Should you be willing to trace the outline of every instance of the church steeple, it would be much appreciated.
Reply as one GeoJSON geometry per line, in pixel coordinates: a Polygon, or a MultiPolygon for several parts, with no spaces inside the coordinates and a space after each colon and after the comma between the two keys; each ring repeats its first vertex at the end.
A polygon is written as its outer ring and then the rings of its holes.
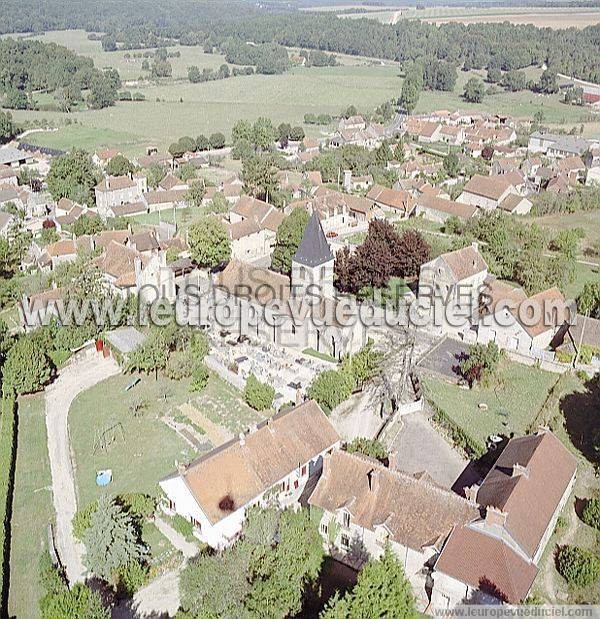
{"type": "Polygon", "coordinates": [[[302,240],[292,260],[292,283],[296,296],[305,295],[310,285],[312,296],[319,294],[323,297],[333,298],[334,294],[333,281],[334,257],[322,228],[317,212],[314,210],[305,229],[302,240]]]}

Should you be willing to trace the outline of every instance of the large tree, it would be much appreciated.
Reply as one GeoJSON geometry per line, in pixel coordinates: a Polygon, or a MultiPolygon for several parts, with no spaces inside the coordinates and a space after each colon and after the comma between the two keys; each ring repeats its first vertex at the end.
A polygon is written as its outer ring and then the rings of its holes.
{"type": "Polygon", "coordinates": [[[12,116],[9,112],[5,112],[0,110],[0,143],[6,142],[14,137],[16,130],[15,126],[13,122],[12,116]]]}
{"type": "Polygon", "coordinates": [[[91,206],[95,205],[92,193],[92,189],[99,181],[101,177],[99,170],[95,167],[89,154],[82,150],[75,149],[66,155],[53,159],[46,180],[52,198],[56,201],[63,197],[69,198],[75,201],[81,201],[91,206]]]}
{"type": "Polygon", "coordinates": [[[466,101],[473,103],[482,103],[485,93],[485,88],[483,80],[473,77],[467,81],[464,88],[463,95],[466,101]]]}
{"type": "Polygon", "coordinates": [[[223,223],[216,216],[206,216],[191,225],[188,232],[188,242],[190,249],[191,256],[201,267],[208,268],[213,268],[230,259],[231,253],[231,244],[228,232],[223,223]]]}
{"type": "Polygon", "coordinates": [[[271,154],[264,155],[253,155],[243,160],[242,175],[245,191],[260,199],[268,200],[277,190],[277,181],[276,170],[271,154]]]}
{"type": "Polygon", "coordinates": [[[360,617],[366,619],[374,619],[382,617],[398,617],[404,619],[412,619],[418,617],[411,586],[406,578],[401,565],[390,549],[386,547],[384,554],[380,560],[370,560],[359,574],[357,583],[353,589],[342,597],[335,595],[322,615],[322,619],[340,619],[344,617],[360,617]]]}
{"type": "Polygon", "coordinates": [[[98,501],[98,506],[90,520],[90,526],[84,534],[83,539],[86,549],[84,560],[85,566],[96,575],[108,582],[115,582],[119,569],[134,561],[138,561],[143,558],[146,552],[145,546],[139,541],[138,536],[133,518],[119,505],[111,497],[103,496],[98,501]]]}
{"type": "Polygon", "coordinates": [[[9,351],[3,369],[3,389],[20,395],[39,391],[50,380],[53,370],[53,366],[38,338],[26,335],[21,337],[9,351]]]}
{"type": "Polygon", "coordinates": [[[115,176],[121,176],[127,174],[134,173],[135,167],[127,158],[120,154],[118,154],[111,158],[106,167],[106,171],[108,175],[115,176]]]}
{"type": "Polygon", "coordinates": [[[284,218],[277,231],[275,245],[271,261],[271,268],[279,272],[287,274],[291,272],[292,259],[303,237],[305,229],[309,219],[308,211],[302,208],[295,208],[291,213],[284,218]]]}

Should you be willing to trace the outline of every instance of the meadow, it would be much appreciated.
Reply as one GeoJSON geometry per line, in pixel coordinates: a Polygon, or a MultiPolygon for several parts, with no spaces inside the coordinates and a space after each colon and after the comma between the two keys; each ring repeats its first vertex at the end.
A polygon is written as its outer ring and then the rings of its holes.
{"type": "MultiPolygon", "coordinates": [[[[269,117],[277,124],[284,122],[301,125],[306,113],[338,115],[346,106],[355,105],[360,111],[372,111],[377,105],[399,97],[403,82],[398,66],[393,63],[380,64],[364,58],[340,57],[340,65],[333,67],[296,67],[284,74],[240,76],[222,80],[192,84],[185,78],[188,65],[216,68],[225,61],[222,55],[205,53],[198,47],[171,46],[169,52],[180,51],[180,58],[171,58],[173,77],[155,82],[139,81],[142,59],[127,60],[123,51],[103,52],[98,41],[89,41],[83,31],[61,31],[39,35],[40,40],[57,42],[92,58],[97,67],[115,66],[124,80],[132,80],[123,88],[144,94],[146,100],[141,102],[117,102],[114,106],[100,110],[79,109],[68,113],[40,111],[14,111],[13,116],[19,122],[36,120],[39,125],[59,127],[57,131],[32,133],[27,140],[37,144],[62,149],[81,147],[90,150],[114,145],[129,156],[142,153],[147,145],[164,149],[182,135],[210,134],[219,131],[229,137],[232,125],[240,118],[253,120],[260,115],[269,117]]],[[[461,97],[464,85],[473,75],[484,76],[484,72],[460,72],[454,92],[427,91],[421,94],[416,112],[465,108],[510,114],[517,117],[530,118],[539,110],[543,111],[546,122],[568,128],[592,120],[584,109],[560,103],[559,95],[539,95],[527,91],[486,96],[482,104],[467,104],[461,97]]],[[[319,136],[329,128],[304,125],[307,135],[319,136]]],[[[540,69],[527,70],[531,78],[539,75],[540,69]]]]}

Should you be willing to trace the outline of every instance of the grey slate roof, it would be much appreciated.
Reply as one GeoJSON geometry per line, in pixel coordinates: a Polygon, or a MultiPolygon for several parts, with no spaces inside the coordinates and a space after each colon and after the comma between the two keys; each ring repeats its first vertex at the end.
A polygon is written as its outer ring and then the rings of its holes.
{"type": "Polygon", "coordinates": [[[128,326],[126,327],[120,327],[106,333],[106,339],[122,354],[128,354],[144,343],[146,339],[146,335],[145,335],[133,327],[128,326]]]}
{"type": "Polygon", "coordinates": [[[305,266],[312,267],[326,263],[334,259],[333,255],[330,248],[322,228],[316,211],[313,211],[305,230],[302,240],[292,260],[305,266]]]}

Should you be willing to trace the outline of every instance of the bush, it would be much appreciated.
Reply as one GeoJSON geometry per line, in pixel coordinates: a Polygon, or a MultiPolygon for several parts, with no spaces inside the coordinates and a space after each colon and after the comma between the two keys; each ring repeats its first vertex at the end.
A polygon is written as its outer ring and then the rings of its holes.
{"type": "Polygon", "coordinates": [[[192,354],[188,350],[184,351],[175,351],[171,353],[167,362],[165,370],[165,373],[168,378],[175,380],[180,380],[188,377],[192,375],[194,371],[196,363],[192,354]]]}
{"type": "Polygon", "coordinates": [[[355,386],[355,379],[353,375],[348,372],[340,370],[327,370],[318,375],[308,389],[308,396],[316,401],[326,413],[329,413],[350,396],[355,386]]]}
{"type": "Polygon", "coordinates": [[[584,509],[582,515],[582,519],[584,523],[600,531],[600,498],[592,498],[587,501],[584,509]]]}
{"type": "Polygon", "coordinates": [[[86,531],[91,525],[91,520],[92,516],[96,511],[98,506],[97,501],[93,501],[84,508],[77,511],[72,520],[72,525],[73,535],[79,540],[83,540],[83,537],[86,531]]]}
{"type": "Polygon", "coordinates": [[[193,373],[193,378],[192,382],[190,386],[190,390],[196,392],[202,392],[206,387],[208,383],[209,377],[209,372],[206,366],[203,362],[197,363],[193,373]]]}
{"type": "Polygon", "coordinates": [[[117,589],[120,595],[128,597],[132,597],[147,581],[149,571],[147,567],[138,561],[134,560],[123,566],[117,572],[117,589]]]}
{"type": "Polygon", "coordinates": [[[125,493],[118,496],[118,502],[126,509],[129,514],[140,521],[147,519],[152,517],[155,511],[157,502],[156,498],[147,494],[136,492],[138,493],[125,493]]]}
{"type": "Polygon", "coordinates": [[[350,453],[359,453],[370,457],[376,459],[385,464],[388,462],[388,455],[382,443],[376,439],[371,439],[363,437],[358,437],[346,446],[346,451],[350,453]]]}
{"type": "Polygon", "coordinates": [[[565,546],[560,551],[558,557],[558,571],[565,579],[569,584],[578,587],[585,587],[595,582],[598,576],[600,565],[597,557],[589,551],[576,546],[565,546]]]}
{"type": "Polygon", "coordinates": [[[252,408],[258,411],[266,410],[272,407],[275,392],[274,388],[259,381],[254,374],[250,374],[246,382],[243,394],[245,402],[252,408]]]}

